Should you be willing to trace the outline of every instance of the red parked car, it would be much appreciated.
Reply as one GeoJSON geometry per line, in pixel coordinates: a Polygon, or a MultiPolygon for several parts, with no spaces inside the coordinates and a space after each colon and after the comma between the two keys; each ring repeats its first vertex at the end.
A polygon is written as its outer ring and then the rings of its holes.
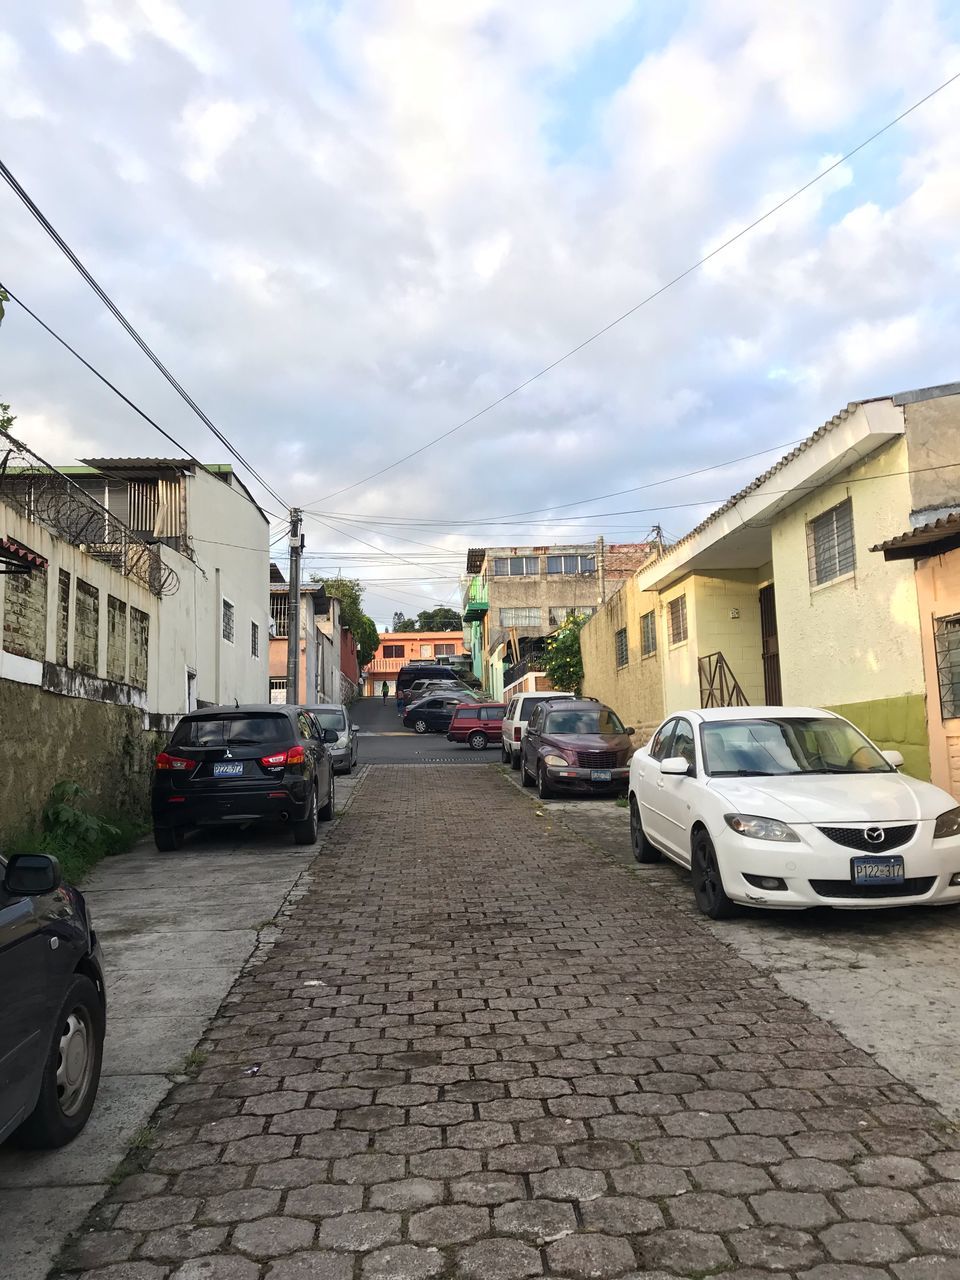
{"type": "Polygon", "coordinates": [[[502,738],[502,723],[506,704],[496,703],[469,703],[458,706],[455,710],[446,737],[453,742],[466,742],[473,750],[481,750],[489,746],[500,746],[502,738]]]}

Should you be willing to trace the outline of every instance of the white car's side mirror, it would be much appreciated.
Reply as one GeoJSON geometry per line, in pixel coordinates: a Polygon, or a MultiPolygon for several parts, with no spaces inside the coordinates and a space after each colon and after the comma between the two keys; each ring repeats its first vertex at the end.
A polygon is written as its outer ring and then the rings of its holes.
{"type": "Polygon", "coordinates": [[[885,750],[880,753],[886,761],[892,766],[898,769],[904,765],[904,758],[901,752],[896,750],[885,750]]]}
{"type": "Polygon", "coordinates": [[[690,767],[687,760],[682,757],[670,757],[663,759],[660,763],[660,772],[665,775],[680,776],[685,776],[689,773],[690,767]]]}

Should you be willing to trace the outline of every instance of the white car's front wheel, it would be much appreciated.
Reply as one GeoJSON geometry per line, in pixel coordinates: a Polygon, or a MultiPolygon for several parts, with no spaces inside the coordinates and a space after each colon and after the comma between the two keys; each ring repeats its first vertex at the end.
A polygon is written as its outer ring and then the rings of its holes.
{"type": "Polygon", "coordinates": [[[657,863],[661,860],[661,853],[649,842],[643,829],[640,811],[636,797],[631,794],[629,803],[631,843],[634,856],[636,861],[641,864],[657,863]]]}
{"type": "Polygon", "coordinates": [[[696,903],[702,913],[715,920],[728,918],[736,913],[736,904],[726,895],[718,863],[716,851],[708,833],[704,828],[700,827],[694,832],[692,844],[691,875],[696,903]]]}

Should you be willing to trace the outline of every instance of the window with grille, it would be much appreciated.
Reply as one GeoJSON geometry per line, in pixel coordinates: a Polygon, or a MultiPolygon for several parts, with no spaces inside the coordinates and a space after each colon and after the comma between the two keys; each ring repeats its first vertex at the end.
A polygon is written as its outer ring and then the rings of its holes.
{"type": "Polygon", "coordinates": [[[567,606],[550,606],[548,612],[549,624],[554,627],[562,625],[567,619],[572,611],[571,607],[567,606]]]}
{"type": "Polygon", "coordinates": [[[615,646],[616,664],[619,669],[626,666],[628,662],[628,649],[627,632],[626,628],[621,628],[615,634],[615,646]]]}
{"type": "Polygon", "coordinates": [[[656,616],[655,611],[651,611],[641,616],[641,657],[647,657],[656,653],[657,647],[657,639],[656,616]]]}
{"type": "Polygon", "coordinates": [[[436,656],[453,656],[457,653],[456,645],[452,643],[445,643],[441,642],[434,645],[434,651],[436,656]]]}
{"type": "Polygon", "coordinates": [[[402,644],[385,644],[383,647],[383,658],[403,658],[405,654],[405,646],[402,644]]]}
{"type": "Polygon", "coordinates": [[[935,619],[935,640],[942,718],[947,719],[960,717],[960,615],[935,619]]]}
{"type": "Polygon", "coordinates": [[[851,573],[855,570],[855,556],[852,502],[849,498],[807,523],[807,534],[809,573],[811,585],[819,586],[851,573]]]}
{"type": "Polygon", "coordinates": [[[539,627],[541,623],[541,608],[527,607],[500,608],[499,615],[500,625],[505,627],[520,626],[539,627]]]}
{"type": "Polygon", "coordinates": [[[270,700],[271,704],[286,703],[286,692],[287,682],[285,677],[270,677],[269,684],[270,700]]]}
{"type": "Polygon", "coordinates": [[[552,575],[561,574],[567,575],[584,574],[592,574],[596,572],[596,560],[594,556],[588,555],[569,554],[547,556],[547,573],[552,575]]]}
{"type": "Polygon", "coordinates": [[[260,628],[256,622],[251,621],[251,656],[254,658],[259,658],[260,648],[260,628]]]}
{"type": "Polygon", "coordinates": [[[540,571],[540,562],[538,556],[518,556],[503,558],[495,558],[493,564],[494,576],[538,576],[540,571]]]}
{"type": "Polygon", "coordinates": [[[671,644],[677,644],[686,641],[688,637],[686,599],[684,594],[670,601],[668,607],[669,638],[671,644]]]}
{"type": "Polygon", "coordinates": [[[272,634],[277,637],[284,638],[288,636],[288,624],[289,598],[287,594],[275,593],[270,596],[270,606],[272,626],[272,634]]]}
{"type": "Polygon", "coordinates": [[[235,609],[233,603],[224,598],[222,601],[222,638],[229,643],[234,643],[235,635],[235,609]]]}

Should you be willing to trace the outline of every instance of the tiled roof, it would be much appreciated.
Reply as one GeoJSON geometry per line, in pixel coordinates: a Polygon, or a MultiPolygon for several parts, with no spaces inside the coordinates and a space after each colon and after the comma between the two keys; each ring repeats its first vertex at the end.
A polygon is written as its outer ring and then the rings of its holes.
{"type": "Polygon", "coordinates": [[[930,554],[937,554],[933,549],[937,543],[960,541],[960,511],[952,511],[946,515],[924,525],[907,531],[869,549],[874,552],[883,552],[886,559],[922,558],[924,549],[930,549],[930,554]]]}

